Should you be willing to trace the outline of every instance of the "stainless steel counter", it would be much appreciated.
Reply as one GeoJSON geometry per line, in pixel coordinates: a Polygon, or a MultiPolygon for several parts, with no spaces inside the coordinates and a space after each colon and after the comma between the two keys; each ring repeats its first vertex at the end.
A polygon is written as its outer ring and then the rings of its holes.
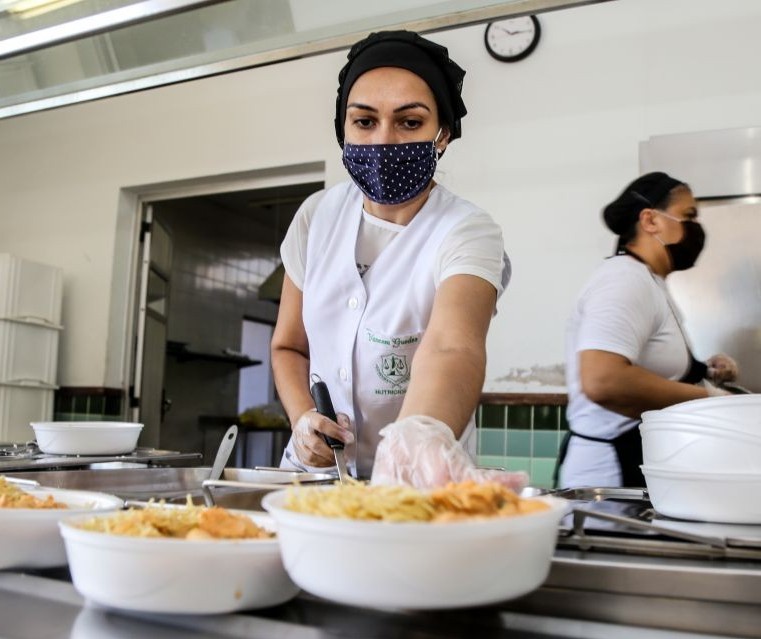
{"type": "Polygon", "coordinates": [[[761,638],[761,565],[758,561],[681,559],[557,549],[550,574],[542,588],[515,602],[507,602],[504,609],[539,615],[548,615],[670,630],[753,638],[761,638]]]}
{"type": "Polygon", "coordinates": [[[589,639],[705,639],[734,636],[730,634],[698,634],[576,619],[555,615],[533,614],[496,607],[430,612],[383,611],[340,606],[302,594],[287,604],[270,609],[239,614],[200,616],[141,614],[110,611],[88,605],[76,592],[61,570],[57,575],[48,570],[46,574],[0,573],[0,637],[17,639],[132,639],[136,638],[167,639],[221,637],[256,639],[310,639],[333,638],[371,639],[478,638],[538,639],[547,637],[589,639]]]}

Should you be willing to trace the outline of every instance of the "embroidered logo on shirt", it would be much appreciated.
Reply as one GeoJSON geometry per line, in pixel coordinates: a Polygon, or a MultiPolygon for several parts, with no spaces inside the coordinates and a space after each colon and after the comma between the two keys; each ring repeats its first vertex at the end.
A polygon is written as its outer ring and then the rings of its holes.
{"type": "Polygon", "coordinates": [[[374,367],[377,375],[386,384],[379,384],[374,390],[375,395],[398,396],[405,395],[411,374],[410,366],[415,350],[421,339],[422,334],[413,334],[391,337],[381,334],[377,334],[366,328],[366,335],[368,342],[385,347],[375,359],[374,367]]]}
{"type": "Polygon", "coordinates": [[[402,384],[409,382],[410,372],[406,355],[387,354],[380,357],[376,365],[376,371],[380,378],[392,385],[396,391],[402,384]]]}

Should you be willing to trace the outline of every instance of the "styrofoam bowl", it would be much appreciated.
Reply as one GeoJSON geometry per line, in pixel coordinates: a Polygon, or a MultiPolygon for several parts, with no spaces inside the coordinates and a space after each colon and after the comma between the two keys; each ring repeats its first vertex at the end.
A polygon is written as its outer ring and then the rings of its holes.
{"type": "Polygon", "coordinates": [[[761,473],[761,438],[741,433],[730,433],[726,429],[667,423],[643,423],[639,426],[642,438],[643,460],[645,466],[667,469],[700,472],[761,473]]]}
{"type": "Polygon", "coordinates": [[[761,501],[758,497],[761,487],[761,473],[727,473],[693,472],[674,470],[643,465],[641,468],[645,478],[650,499],[656,511],[663,515],[680,519],[721,523],[750,524],[761,524],[761,501]]]}
{"type": "MultiPolygon", "coordinates": [[[[439,609],[480,605],[512,599],[537,589],[547,577],[556,543],[559,521],[568,508],[567,501],[551,497],[537,498],[549,505],[549,509],[518,516],[441,523],[365,521],[317,516],[295,512],[284,508],[287,489],[265,495],[263,506],[276,520],[285,569],[297,584],[313,594],[344,604],[387,609],[439,609]]],[[[301,487],[287,490],[325,490],[318,487],[301,487]]]]}
{"type": "Polygon", "coordinates": [[[46,568],[66,565],[66,555],[63,541],[59,533],[58,524],[60,520],[74,515],[88,513],[90,517],[95,513],[103,513],[123,509],[124,501],[116,496],[95,492],[38,487],[32,488],[24,486],[23,490],[41,499],[51,496],[57,501],[68,505],[67,509],[34,509],[0,508],[0,569],[17,568],[46,568]]]}
{"type": "Polygon", "coordinates": [[[693,400],[672,405],[661,410],[668,413],[687,413],[698,416],[723,419],[733,423],[742,424],[761,432],[761,393],[709,397],[693,400]]]}
{"type": "MultiPolygon", "coordinates": [[[[294,597],[300,591],[284,570],[277,539],[197,540],[121,536],[85,530],[77,526],[86,518],[80,517],[61,520],[60,528],[66,548],[73,585],[82,595],[93,602],[107,607],[146,612],[194,614],[213,614],[278,605],[294,597]]],[[[275,525],[271,517],[263,513],[236,511],[249,517],[258,525],[274,531],[275,525]]]]}
{"type": "Polygon", "coordinates": [[[88,421],[84,422],[32,422],[31,425],[34,430],[38,446],[43,453],[63,455],[107,455],[126,454],[135,450],[140,433],[143,428],[143,424],[124,422],[88,421]]]}
{"type": "Polygon", "coordinates": [[[655,410],[642,413],[641,418],[643,424],[652,424],[703,427],[711,429],[721,429],[730,434],[738,434],[755,437],[761,440],[761,422],[757,423],[751,420],[741,421],[725,417],[682,411],[655,410]]]}
{"type": "Polygon", "coordinates": [[[667,413],[659,411],[655,415],[642,414],[642,426],[659,426],[663,428],[684,428],[698,432],[714,433],[721,432],[727,437],[737,437],[754,440],[761,443],[761,426],[753,426],[749,424],[736,423],[729,420],[712,417],[703,417],[680,413],[667,413]]]}

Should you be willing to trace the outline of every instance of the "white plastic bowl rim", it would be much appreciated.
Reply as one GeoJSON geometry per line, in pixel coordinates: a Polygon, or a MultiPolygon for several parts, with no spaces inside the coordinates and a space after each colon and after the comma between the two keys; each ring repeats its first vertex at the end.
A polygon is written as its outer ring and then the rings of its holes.
{"type": "Polygon", "coordinates": [[[749,421],[735,417],[717,416],[713,414],[705,414],[686,411],[667,411],[663,410],[657,410],[647,411],[641,414],[642,423],[653,423],[657,422],[676,423],[680,422],[691,423],[697,425],[718,426],[743,427],[748,425],[749,421]]]}
{"type": "Polygon", "coordinates": [[[757,434],[716,426],[700,425],[688,423],[672,422],[663,422],[658,421],[654,422],[642,423],[639,428],[644,437],[651,432],[663,432],[686,433],[701,436],[705,436],[713,438],[718,438],[723,441],[732,441],[739,440],[749,444],[761,445],[761,431],[757,434]]]}
{"type": "MultiPolygon", "coordinates": [[[[299,589],[287,575],[282,564],[278,539],[235,539],[195,540],[122,536],[82,529],[78,526],[90,517],[80,516],[61,520],[58,525],[65,543],[74,586],[85,597],[101,605],[128,610],[180,614],[213,614],[280,604],[294,597],[299,589]]],[[[230,510],[250,518],[258,525],[275,532],[276,524],[269,514],[230,510]]]]}
{"type": "Polygon", "coordinates": [[[79,422],[64,422],[31,422],[31,426],[36,430],[43,432],[60,432],[83,431],[113,432],[140,430],[144,427],[142,423],[125,422],[91,421],[79,422]]]}
{"type": "Polygon", "coordinates": [[[704,471],[700,472],[680,470],[669,467],[665,467],[650,465],[641,465],[640,468],[645,476],[650,475],[659,478],[666,478],[680,480],[708,480],[712,482],[719,481],[744,481],[759,482],[759,488],[761,488],[761,472],[742,473],[721,471],[704,471]]]}
{"type": "Polygon", "coordinates": [[[719,430],[729,433],[741,434],[761,437],[761,413],[758,421],[753,420],[729,419],[722,417],[703,415],[695,415],[688,413],[665,413],[661,411],[651,411],[652,414],[642,413],[642,426],[655,425],[674,425],[719,430]]]}
{"type": "MultiPolygon", "coordinates": [[[[186,539],[162,537],[144,537],[110,534],[102,532],[87,530],[80,527],[82,523],[91,519],[93,515],[86,516],[78,515],[61,519],[59,523],[62,532],[66,537],[83,540],[93,545],[120,550],[133,550],[137,552],[187,552],[196,553],[200,547],[204,553],[213,552],[222,553],[231,551],[238,552],[241,547],[270,552],[279,545],[277,538],[219,539],[186,539]]],[[[271,531],[275,531],[275,524],[271,517],[263,513],[228,509],[231,512],[241,514],[251,518],[256,524],[271,531]]],[[[98,518],[119,515],[113,514],[98,515],[98,518]]],[[[185,507],[171,505],[174,510],[185,507]]]]}
{"type": "Polygon", "coordinates": [[[330,490],[332,486],[295,487],[270,492],[262,499],[262,506],[277,519],[283,518],[311,530],[355,537],[360,535],[363,539],[400,540],[409,540],[420,539],[430,541],[434,534],[436,539],[465,539],[484,536],[493,536],[507,531],[532,529],[549,519],[560,518],[568,508],[568,503],[564,500],[550,496],[530,497],[548,504],[549,509],[515,516],[481,518],[475,517],[467,519],[435,523],[424,521],[375,521],[307,514],[284,508],[283,503],[289,491],[296,490],[324,491],[330,490]]]}
{"type": "Polygon", "coordinates": [[[761,406],[761,393],[754,393],[750,394],[736,394],[701,398],[678,403],[661,409],[663,411],[682,411],[694,413],[698,413],[704,409],[712,409],[716,407],[728,407],[754,405],[761,406]]]}

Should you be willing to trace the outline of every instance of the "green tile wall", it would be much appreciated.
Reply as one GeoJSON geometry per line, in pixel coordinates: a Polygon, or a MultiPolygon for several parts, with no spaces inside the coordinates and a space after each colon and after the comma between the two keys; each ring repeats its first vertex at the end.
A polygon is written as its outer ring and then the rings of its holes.
{"type": "Polygon", "coordinates": [[[536,487],[551,488],[553,484],[552,478],[560,443],[568,428],[565,416],[565,406],[543,405],[510,405],[482,404],[477,411],[478,443],[478,463],[480,467],[499,468],[512,471],[522,470],[529,474],[531,485],[536,487]]]}
{"type": "Polygon", "coordinates": [[[58,391],[55,396],[54,415],[54,421],[120,421],[122,417],[122,398],[116,395],[88,394],[69,395],[58,391]]]}

